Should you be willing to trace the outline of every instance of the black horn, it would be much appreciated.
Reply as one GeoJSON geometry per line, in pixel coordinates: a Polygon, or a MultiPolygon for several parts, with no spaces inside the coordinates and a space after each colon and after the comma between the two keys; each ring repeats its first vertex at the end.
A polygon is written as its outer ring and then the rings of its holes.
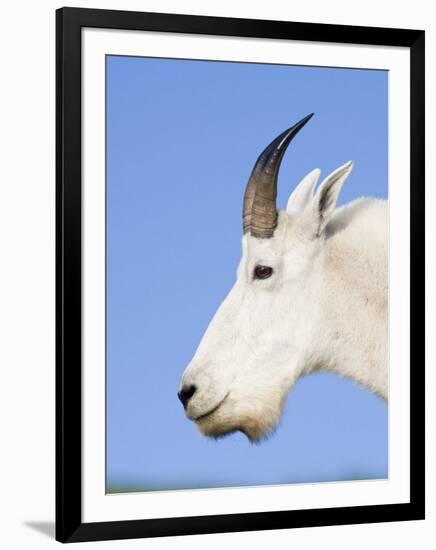
{"type": "Polygon", "coordinates": [[[313,115],[312,113],[281,134],[270,143],[257,159],[246,187],[243,205],[243,233],[250,232],[252,236],[259,238],[271,238],[277,225],[277,213],[276,202],[278,173],[282,159],[287,148],[292,140],[313,115]]]}

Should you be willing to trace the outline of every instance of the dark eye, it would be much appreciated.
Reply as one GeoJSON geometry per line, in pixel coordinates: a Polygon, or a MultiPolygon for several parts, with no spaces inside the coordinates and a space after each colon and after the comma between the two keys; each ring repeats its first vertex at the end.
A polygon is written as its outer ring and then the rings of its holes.
{"type": "Polygon", "coordinates": [[[261,265],[257,265],[254,270],[254,278],[257,279],[264,279],[268,278],[272,275],[273,271],[274,270],[270,267],[261,265]]]}

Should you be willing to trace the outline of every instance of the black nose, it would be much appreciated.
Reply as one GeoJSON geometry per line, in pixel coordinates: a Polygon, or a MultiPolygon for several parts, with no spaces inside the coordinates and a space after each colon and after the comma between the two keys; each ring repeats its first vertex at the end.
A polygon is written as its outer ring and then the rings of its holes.
{"type": "Polygon", "coordinates": [[[186,410],[186,408],[189,400],[194,394],[196,390],[197,389],[195,385],[184,385],[177,395],[186,410]]]}

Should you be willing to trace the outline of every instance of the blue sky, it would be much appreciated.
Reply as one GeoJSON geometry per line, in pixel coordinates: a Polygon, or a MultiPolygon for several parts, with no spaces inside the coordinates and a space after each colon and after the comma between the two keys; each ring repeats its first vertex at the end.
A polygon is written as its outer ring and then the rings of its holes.
{"type": "Polygon", "coordinates": [[[316,374],[300,380],[289,396],[282,421],[275,435],[260,445],[253,445],[240,433],[217,441],[204,438],[185,417],[176,395],[180,376],[194,353],[209,320],[233,284],[240,255],[242,198],[247,179],[257,155],[276,135],[312,111],[315,115],[290,146],[281,166],[278,205],[283,208],[292,189],[307,172],[318,166],[324,175],[350,159],[355,167],[341,194],[339,205],[360,196],[387,197],[387,72],[380,71],[154,59],[110,56],[107,60],[107,489],[152,490],[383,478],[388,476],[388,408],[383,401],[351,382],[329,374],[316,374]]]}

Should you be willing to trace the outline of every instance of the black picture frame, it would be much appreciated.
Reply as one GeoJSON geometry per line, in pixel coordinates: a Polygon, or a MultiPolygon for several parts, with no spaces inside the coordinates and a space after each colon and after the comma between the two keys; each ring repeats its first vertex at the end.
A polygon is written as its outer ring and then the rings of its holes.
{"type": "Polygon", "coordinates": [[[61,8],[56,13],[56,303],[56,540],[70,542],[242,531],[424,519],[424,409],[424,181],[425,91],[424,78],[425,32],[417,30],[350,26],[137,12],[70,8],[61,8]],[[410,84],[411,130],[410,152],[411,230],[411,317],[410,396],[411,409],[410,428],[410,503],[395,504],[189,517],[82,523],[82,418],[81,399],[82,309],[81,150],[81,52],[82,48],[81,31],[83,27],[119,29],[324,42],[395,46],[409,48],[411,68],[410,84]]]}

